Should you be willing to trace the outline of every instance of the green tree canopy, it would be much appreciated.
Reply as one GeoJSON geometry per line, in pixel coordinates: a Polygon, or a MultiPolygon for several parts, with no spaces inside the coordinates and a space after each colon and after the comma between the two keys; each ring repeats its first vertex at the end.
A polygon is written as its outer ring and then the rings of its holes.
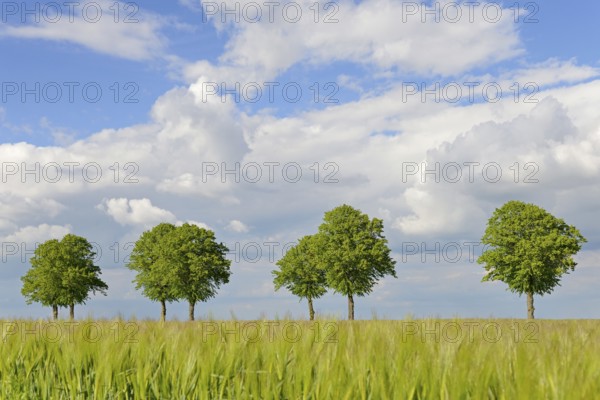
{"type": "Polygon", "coordinates": [[[227,247],[221,243],[216,242],[214,232],[191,224],[184,224],[178,227],[168,223],[162,223],[143,233],[136,243],[130,257],[129,268],[138,272],[134,281],[137,289],[142,288],[145,296],[152,300],[161,302],[161,321],[166,319],[166,302],[177,301],[181,299],[187,300],[190,306],[190,320],[194,320],[194,312],[195,304],[199,301],[205,301],[215,296],[220,285],[228,282],[231,273],[229,267],[232,262],[224,258],[228,251],[227,247]]]}
{"type": "Polygon", "coordinates": [[[44,306],[48,306],[52,307],[54,320],[58,317],[58,308],[61,303],[61,284],[60,243],[57,239],[52,239],[40,244],[35,250],[34,255],[30,258],[31,267],[21,279],[23,286],[21,292],[26,299],[27,305],[37,301],[44,306]]]}
{"type": "Polygon", "coordinates": [[[368,215],[348,205],[343,205],[325,213],[324,220],[319,229],[318,239],[321,250],[320,262],[325,272],[327,285],[335,291],[348,296],[348,319],[354,319],[354,301],[353,296],[364,296],[372,292],[374,285],[387,274],[396,277],[395,268],[395,262],[390,256],[391,251],[383,234],[383,221],[377,218],[369,219],[368,215]]]}
{"type": "Polygon", "coordinates": [[[151,300],[161,302],[161,320],[164,321],[166,317],[166,302],[177,301],[177,296],[175,288],[177,281],[176,267],[173,261],[169,257],[169,251],[167,243],[167,236],[177,228],[171,223],[162,223],[149,230],[144,232],[136,242],[129,259],[128,268],[138,272],[133,282],[136,284],[136,289],[142,289],[142,293],[151,300]]]}
{"type": "Polygon", "coordinates": [[[538,206],[518,201],[509,201],[500,208],[495,210],[489,221],[482,239],[483,244],[489,246],[478,259],[478,263],[484,264],[487,272],[482,281],[499,280],[505,282],[511,291],[528,296],[528,317],[534,319],[533,294],[550,294],[559,283],[562,275],[575,269],[576,263],[571,257],[579,251],[586,240],[574,226],[567,225],[562,219],[557,218],[538,206]]]}
{"type": "Polygon", "coordinates": [[[192,224],[185,223],[171,232],[166,239],[168,257],[176,267],[177,283],[175,289],[175,294],[178,298],[187,300],[189,304],[189,319],[194,320],[195,303],[206,301],[216,295],[218,289],[221,285],[229,282],[231,261],[224,257],[229,250],[224,244],[216,242],[215,235],[211,230],[204,229],[192,224]]]}
{"type": "Polygon", "coordinates": [[[85,238],[71,234],[66,234],[61,241],[54,239],[46,241],[37,247],[30,261],[32,267],[21,279],[23,283],[22,293],[26,298],[28,303],[37,302],[53,308],[53,318],[58,318],[58,307],[70,307],[70,317],[74,319],[74,305],[83,304],[89,299],[90,292],[94,294],[98,292],[105,295],[108,287],[99,277],[101,273],[100,267],[94,265],[95,253],[92,246],[85,238]]]}
{"type": "Polygon", "coordinates": [[[282,258],[276,263],[279,267],[279,270],[273,270],[275,289],[279,290],[282,286],[301,299],[308,299],[309,315],[310,320],[314,319],[313,299],[317,299],[327,292],[326,286],[325,273],[323,269],[319,268],[318,255],[319,255],[318,240],[317,236],[304,236],[294,247],[290,248],[282,258]]]}

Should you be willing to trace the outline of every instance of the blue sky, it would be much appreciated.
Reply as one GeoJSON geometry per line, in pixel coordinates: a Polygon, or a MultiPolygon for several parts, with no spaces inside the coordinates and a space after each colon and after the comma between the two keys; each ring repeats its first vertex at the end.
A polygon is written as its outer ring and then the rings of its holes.
{"type": "MultiPolygon", "coordinates": [[[[594,224],[600,180],[599,60],[593,38],[598,37],[600,5],[590,1],[571,5],[556,1],[482,3],[473,7],[474,20],[469,22],[467,2],[337,1],[336,23],[324,23],[326,1],[320,4],[319,22],[314,23],[313,1],[293,3],[305,11],[296,24],[276,12],[274,21],[238,22],[202,12],[215,3],[197,1],[124,3],[105,0],[80,3],[71,22],[67,8],[55,23],[30,15],[21,21],[22,3],[3,3],[0,27],[0,139],[0,238],[3,244],[0,268],[0,316],[45,317],[50,311],[38,305],[26,305],[20,293],[20,278],[28,268],[27,251],[37,243],[70,232],[88,237],[103,252],[98,261],[110,288],[108,297],[94,297],[79,309],[78,315],[155,317],[159,308],[136,292],[124,263],[129,245],[145,230],[162,221],[177,223],[188,221],[212,228],[223,242],[245,254],[232,253],[232,280],[215,299],[198,307],[200,315],[247,318],[281,315],[306,316],[305,305],[285,291],[273,291],[270,273],[283,245],[316,230],[325,211],[346,202],[383,221],[397,264],[398,279],[384,279],[369,297],[357,299],[357,317],[368,318],[374,313],[392,318],[407,316],[524,317],[525,300],[505,290],[503,283],[480,283],[483,268],[466,257],[450,262],[420,255],[402,256],[414,242],[429,249],[478,241],[493,210],[512,198],[534,202],[579,228],[589,241],[577,256],[579,266],[552,295],[537,299],[537,316],[548,318],[600,318],[598,229],[594,224]],[[457,163],[464,177],[455,183],[418,174],[402,177],[403,168],[426,162],[447,172],[457,163]],[[261,87],[263,99],[255,102],[207,92],[223,83],[228,88],[261,87]],[[449,12],[459,8],[463,14],[458,21],[422,19],[421,12],[436,5],[449,12]],[[232,168],[239,162],[241,181],[230,176],[202,175],[207,165],[232,168]],[[81,174],[83,165],[99,167],[103,176],[96,182],[81,174]],[[62,168],[62,179],[53,183],[47,178],[54,162],[62,168]],[[258,164],[263,177],[257,184],[245,178],[258,164]],[[39,163],[41,176],[21,175],[21,168],[34,168],[39,163]],[[490,180],[490,165],[503,173],[498,183],[490,180]],[[82,9],[104,11],[96,23],[82,9]],[[502,18],[494,22],[483,16],[501,9],[502,18]],[[71,183],[65,163],[78,163],[71,183]],[[478,169],[472,182],[465,178],[470,164],[478,169]],[[303,177],[296,182],[289,178],[299,165],[303,177]],[[254,263],[252,250],[258,246],[264,257],[254,263]],[[269,164],[275,168],[273,182],[268,181],[269,164]],[[279,244],[269,261],[270,242],[279,244]],[[468,82],[478,82],[470,99],[468,82]],[[269,101],[267,81],[273,89],[273,101],[269,101]],[[439,87],[426,96],[419,91],[439,87]],[[22,98],[23,87],[34,91],[22,98]],[[126,14],[138,22],[124,23],[126,14]],[[457,86],[463,94],[453,101],[457,86]],[[539,182],[525,181],[529,173],[539,182]],[[115,23],[115,4],[121,10],[115,23]],[[70,102],[68,87],[75,88],[70,102]]],[[[332,292],[316,302],[317,313],[344,316],[345,298],[332,292]]],[[[185,304],[173,304],[169,315],[185,319],[185,304]]],[[[48,3],[26,2],[27,8],[45,10],[48,3]]]]}

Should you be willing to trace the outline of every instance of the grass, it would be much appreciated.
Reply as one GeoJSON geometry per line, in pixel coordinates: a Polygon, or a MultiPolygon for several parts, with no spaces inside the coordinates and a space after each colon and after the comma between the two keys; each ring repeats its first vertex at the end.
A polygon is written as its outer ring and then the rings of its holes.
{"type": "Polygon", "coordinates": [[[593,399],[600,393],[600,321],[586,320],[540,321],[506,320],[430,320],[395,321],[292,321],[199,321],[195,322],[113,321],[84,321],[52,323],[48,321],[0,321],[0,399],[353,399],[593,399]]]}

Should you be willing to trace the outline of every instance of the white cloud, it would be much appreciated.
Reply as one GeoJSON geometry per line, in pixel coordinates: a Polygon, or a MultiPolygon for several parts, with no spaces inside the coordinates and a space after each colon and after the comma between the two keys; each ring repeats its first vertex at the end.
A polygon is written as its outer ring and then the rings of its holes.
{"type": "Polygon", "coordinates": [[[600,150],[600,137],[597,132],[582,133],[572,122],[564,105],[552,97],[547,97],[527,114],[518,116],[510,121],[501,123],[491,122],[473,127],[470,131],[428,152],[426,159],[429,169],[434,169],[435,165],[445,166],[455,162],[461,165],[463,179],[457,183],[450,183],[454,178],[456,168],[452,167],[446,180],[443,173],[439,174],[441,182],[435,182],[435,175],[424,176],[418,173],[413,180],[414,186],[403,192],[406,203],[412,211],[410,215],[398,218],[395,224],[406,234],[428,234],[473,231],[477,225],[483,225],[489,213],[502,202],[512,199],[531,199],[548,207],[552,207],[555,200],[553,193],[559,188],[564,191],[576,190],[584,185],[593,185],[599,171],[600,159],[597,155],[600,150]],[[465,162],[479,162],[471,174],[465,162]],[[498,167],[503,176],[495,183],[498,167]],[[486,172],[485,165],[497,164],[486,172]],[[468,183],[468,175],[473,175],[473,183],[468,183]]]}
{"type": "Polygon", "coordinates": [[[10,234],[4,236],[0,236],[0,254],[3,263],[6,263],[9,257],[17,257],[23,260],[35,250],[36,246],[51,239],[61,239],[67,234],[71,233],[72,227],[69,225],[57,225],[41,224],[37,226],[26,226],[14,231],[10,234]]]}
{"type": "Polygon", "coordinates": [[[600,75],[600,69],[586,65],[577,65],[575,59],[565,61],[554,58],[552,58],[543,62],[531,65],[526,68],[521,69],[511,72],[513,82],[535,82],[538,86],[553,85],[558,83],[567,84],[571,84],[583,81],[600,75]]]}
{"type": "MultiPolygon", "coordinates": [[[[0,213],[3,217],[0,226],[0,232],[16,227],[15,222],[30,215],[43,215],[47,218],[53,218],[60,214],[66,207],[62,204],[51,197],[51,192],[41,196],[21,196],[16,193],[5,190],[0,190],[0,213]]],[[[4,188],[5,189],[6,185],[2,184],[4,188]]]]}
{"type": "Polygon", "coordinates": [[[185,223],[198,226],[198,227],[203,228],[208,230],[212,230],[212,228],[208,225],[202,222],[200,222],[192,220],[188,220],[186,221],[178,221],[174,224],[177,226],[180,226],[184,224],[185,223]]]}
{"type": "MultiPolygon", "coordinates": [[[[568,189],[583,183],[590,184],[599,171],[597,151],[600,120],[594,105],[599,93],[600,81],[540,93],[541,100],[550,94],[558,100],[541,105],[514,103],[511,98],[496,104],[485,103],[463,106],[402,102],[400,90],[392,89],[384,94],[337,106],[279,119],[265,114],[248,116],[238,112],[232,104],[199,102],[194,90],[176,89],[165,94],[154,106],[150,123],[117,130],[106,130],[65,147],[38,147],[24,143],[0,145],[0,156],[4,161],[25,162],[77,161],[82,164],[96,162],[103,165],[106,177],[95,185],[78,179],[72,184],[65,180],[57,184],[38,183],[22,184],[18,179],[2,185],[0,200],[5,231],[30,222],[30,218],[65,218],[64,207],[83,207],[78,198],[85,193],[94,204],[84,203],[91,208],[104,198],[101,208],[124,227],[195,218],[188,208],[202,200],[202,224],[217,226],[232,218],[226,208],[237,201],[245,207],[239,218],[245,227],[262,225],[261,218],[268,214],[298,222],[297,217],[287,216],[292,209],[296,215],[312,216],[343,202],[349,202],[374,213],[384,208],[388,228],[393,220],[405,233],[428,232],[451,232],[459,227],[463,230],[479,224],[493,198],[498,199],[500,185],[475,186],[419,185],[401,182],[401,162],[441,161],[497,161],[506,169],[515,162],[537,161],[546,173],[569,178],[547,180],[555,192],[559,186],[568,189]],[[206,161],[221,163],[278,161],[284,164],[294,160],[303,166],[304,181],[294,184],[283,181],[279,169],[276,182],[257,185],[222,181],[220,175],[203,182],[202,166],[206,161]],[[137,163],[139,184],[115,183],[108,168],[116,161],[137,163]],[[323,181],[326,162],[336,163],[339,183],[326,185],[323,181]],[[320,184],[313,183],[314,171],[308,168],[319,162],[320,184]],[[398,131],[396,136],[371,135],[382,130],[398,131]],[[267,210],[265,201],[274,202],[267,210]],[[167,206],[155,207],[157,201],[167,206]],[[459,210],[468,204],[469,211],[459,210]]],[[[521,189],[513,186],[507,194],[518,194],[521,189]]]]}
{"type": "Polygon", "coordinates": [[[227,226],[226,229],[238,233],[245,233],[249,232],[249,228],[242,222],[238,220],[231,220],[227,226]]]}
{"type": "Polygon", "coordinates": [[[163,222],[174,222],[176,218],[172,213],[166,210],[153,206],[150,200],[146,198],[139,199],[114,198],[110,199],[105,199],[98,207],[111,217],[118,223],[122,225],[141,225],[148,226],[157,224],[163,222]]]}
{"type": "Polygon", "coordinates": [[[140,12],[131,17],[138,22],[127,23],[123,20],[133,11],[124,12],[124,3],[119,3],[121,14],[119,22],[115,23],[112,8],[115,2],[107,0],[96,0],[79,3],[73,11],[73,21],[69,20],[70,13],[66,8],[57,22],[52,22],[41,19],[40,23],[32,24],[10,25],[6,24],[0,27],[0,36],[27,39],[41,39],[45,40],[69,42],[81,45],[97,52],[136,61],[145,60],[161,56],[165,52],[166,40],[160,33],[165,21],[160,17],[148,12],[140,12]],[[87,3],[92,4],[84,18],[82,11],[87,3]],[[101,10],[102,15],[97,22],[93,22],[96,18],[97,9],[101,10]]]}
{"type": "MultiPolygon", "coordinates": [[[[511,70],[503,73],[498,76],[488,74],[481,76],[468,75],[457,81],[464,86],[464,82],[474,82],[481,84],[474,92],[480,97],[482,87],[487,84],[495,84],[499,85],[504,96],[512,96],[517,98],[517,102],[521,102],[525,100],[532,102],[539,102],[539,91],[553,86],[566,85],[571,85],[591,79],[600,76],[600,69],[587,65],[578,65],[576,59],[564,60],[560,60],[553,57],[542,62],[530,64],[527,64],[523,67],[511,70]]],[[[465,92],[469,89],[463,86],[465,92]]],[[[493,90],[489,95],[494,96],[493,90]]]]}
{"type": "Polygon", "coordinates": [[[478,209],[474,208],[468,197],[459,193],[454,193],[455,196],[442,196],[441,191],[428,191],[417,188],[409,188],[404,193],[405,200],[407,205],[413,214],[403,217],[398,218],[395,222],[393,226],[400,229],[407,234],[426,234],[451,233],[460,232],[464,227],[464,221],[475,216],[474,213],[480,214],[478,209]]]}
{"type": "MultiPolygon", "coordinates": [[[[335,61],[349,61],[374,67],[382,71],[394,69],[428,75],[450,76],[463,73],[474,67],[484,66],[515,57],[523,52],[516,27],[508,10],[504,10],[499,21],[493,22],[483,17],[483,9],[487,3],[480,3],[474,8],[472,21],[467,8],[463,10],[463,16],[456,22],[450,22],[451,18],[437,22],[431,17],[423,24],[420,14],[411,16],[404,9],[403,2],[388,0],[370,0],[357,3],[350,1],[337,2],[339,9],[335,16],[337,23],[315,23],[310,1],[296,2],[303,7],[303,17],[296,24],[286,21],[281,10],[274,12],[274,22],[269,22],[267,14],[259,23],[244,23],[233,24],[231,15],[223,25],[219,14],[211,19],[219,29],[229,28],[233,34],[216,65],[203,60],[189,66],[186,71],[187,78],[193,81],[203,76],[207,81],[234,82],[243,77],[245,82],[261,82],[275,77],[295,64],[325,65],[335,61]],[[407,20],[402,21],[403,14],[407,20]]],[[[233,10],[237,2],[230,0],[220,3],[233,10]]],[[[441,5],[452,2],[442,0],[441,5]]],[[[321,19],[327,13],[322,11],[321,19]]]]}
{"type": "Polygon", "coordinates": [[[4,242],[25,243],[40,243],[52,239],[62,239],[66,234],[71,233],[71,226],[62,226],[56,225],[42,224],[37,226],[26,226],[9,235],[5,236],[2,241],[4,242]]]}

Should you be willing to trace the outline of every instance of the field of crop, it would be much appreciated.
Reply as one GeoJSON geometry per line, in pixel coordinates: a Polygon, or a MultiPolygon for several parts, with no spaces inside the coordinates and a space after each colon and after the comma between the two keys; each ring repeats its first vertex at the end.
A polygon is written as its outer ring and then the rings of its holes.
{"type": "Polygon", "coordinates": [[[345,399],[593,399],[600,394],[600,321],[578,320],[557,321],[491,320],[427,320],[394,321],[378,320],[349,322],[328,320],[306,321],[283,320],[271,321],[198,321],[194,322],[112,321],[1,321],[0,364],[0,399],[345,399]]]}

